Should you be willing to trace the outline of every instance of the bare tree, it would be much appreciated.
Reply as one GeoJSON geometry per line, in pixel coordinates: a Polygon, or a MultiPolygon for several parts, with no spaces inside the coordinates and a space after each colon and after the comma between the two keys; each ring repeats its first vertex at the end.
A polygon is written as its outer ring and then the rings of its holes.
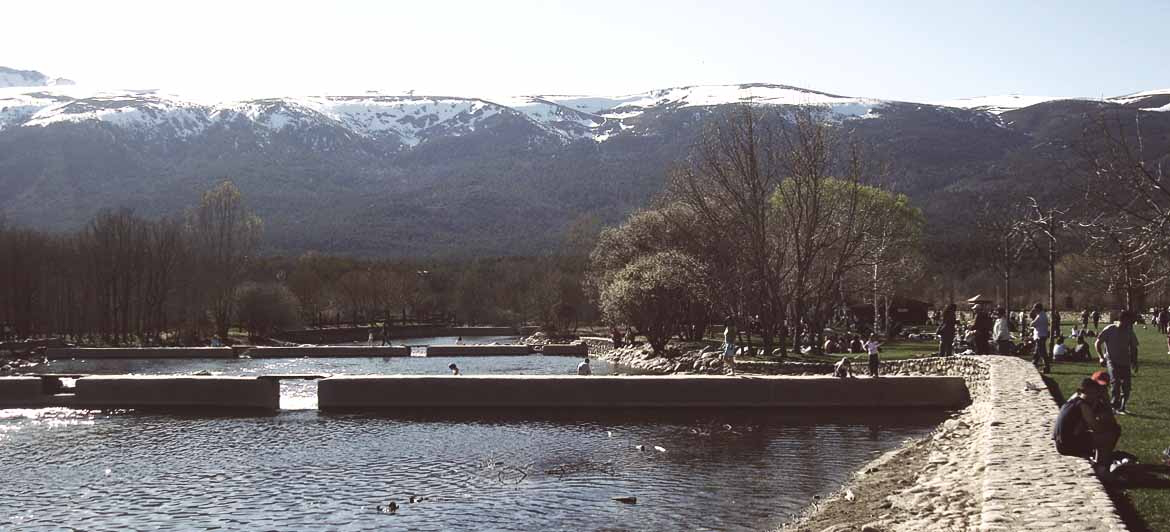
{"type": "Polygon", "coordinates": [[[233,314],[235,288],[243,279],[247,265],[258,243],[261,230],[261,220],[245,207],[239,190],[229,181],[224,181],[202,195],[201,203],[188,215],[188,226],[199,267],[200,279],[199,285],[204,287],[207,300],[207,305],[216,333],[226,339],[233,314]]]}

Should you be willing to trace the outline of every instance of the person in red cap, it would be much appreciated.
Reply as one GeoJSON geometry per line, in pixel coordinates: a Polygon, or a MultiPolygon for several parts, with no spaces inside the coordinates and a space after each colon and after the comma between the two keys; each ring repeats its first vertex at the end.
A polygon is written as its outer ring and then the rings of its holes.
{"type": "Polygon", "coordinates": [[[1108,380],[1108,374],[1099,370],[1090,377],[1084,378],[1079,389],[1062,407],[1058,415],[1053,432],[1053,438],[1058,452],[1063,455],[1076,456],[1090,459],[1099,475],[1107,473],[1112,459],[1112,455],[1120,436],[1120,427],[1109,404],[1106,391],[1108,380]]]}

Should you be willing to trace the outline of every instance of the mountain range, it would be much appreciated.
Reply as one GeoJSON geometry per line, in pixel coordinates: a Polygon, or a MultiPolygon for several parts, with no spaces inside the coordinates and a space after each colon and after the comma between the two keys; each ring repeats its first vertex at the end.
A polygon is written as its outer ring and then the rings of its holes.
{"type": "Polygon", "coordinates": [[[684,157],[709,116],[743,101],[775,106],[816,105],[859,136],[892,169],[892,185],[928,209],[954,191],[987,188],[1025,173],[1039,187],[1047,177],[1066,172],[1077,141],[1102,110],[1140,119],[1154,146],[1170,147],[1170,88],[1102,99],[1008,96],[934,102],[909,102],[846,96],[776,84],[677,87],[617,97],[554,95],[487,97],[364,94],[215,100],[185,97],[154,90],[97,90],[36,72],[0,68],[0,212],[11,221],[44,229],[69,230],[80,227],[101,208],[126,206],[145,216],[178,215],[215,181],[230,177],[265,221],[267,252],[293,254],[311,250],[369,256],[537,254],[556,247],[569,226],[584,219],[613,224],[660,192],[666,167],[684,157]]]}

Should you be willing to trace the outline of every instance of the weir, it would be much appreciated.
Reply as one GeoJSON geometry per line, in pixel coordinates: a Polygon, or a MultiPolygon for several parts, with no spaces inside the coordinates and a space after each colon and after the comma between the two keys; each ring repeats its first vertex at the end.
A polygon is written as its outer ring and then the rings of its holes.
{"type": "Polygon", "coordinates": [[[318,382],[318,406],[321,410],[412,407],[435,408],[472,408],[487,407],[520,408],[560,407],[615,408],[730,407],[743,408],[828,407],[919,407],[958,408],[967,405],[970,399],[963,379],[956,377],[896,377],[876,379],[841,379],[829,377],[734,377],[698,375],[591,377],[528,375],[524,376],[361,376],[329,377],[318,382]]]}
{"type": "Polygon", "coordinates": [[[817,407],[916,407],[959,408],[971,401],[963,379],[956,377],[894,377],[878,379],[842,379],[822,377],[628,376],[614,377],[544,376],[357,376],[333,377],[313,374],[292,374],[251,377],[113,375],[109,376],[49,375],[0,378],[0,407],[162,408],[181,407],[279,409],[279,381],[291,379],[318,380],[318,409],[369,409],[410,407],[443,408],[499,407],[514,408],[574,407],[595,408],[640,408],[721,407],[750,408],[817,407]],[[62,379],[75,379],[74,387],[64,387],[62,379]]]}

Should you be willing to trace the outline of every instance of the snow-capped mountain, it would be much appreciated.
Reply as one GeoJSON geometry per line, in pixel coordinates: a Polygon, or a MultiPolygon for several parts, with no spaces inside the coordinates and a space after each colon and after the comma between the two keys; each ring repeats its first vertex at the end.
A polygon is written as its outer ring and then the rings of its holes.
{"type": "Polygon", "coordinates": [[[289,97],[209,103],[153,91],[95,91],[80,87],[23,87],[0,89],[0,130],[21,127],[43,127],[63,122],[100,123],[137,132],[149,137],[168,135],[187,137],[204,132],[209,126],[229,120],[244,120],[264,133],[329,125],[361,138],[393,140],[409,148],[436,137],[466,135],[503,118],[518,119],[562,142],[588,138],[600,142],[626,131],[637,130],[643,113],[748,102],[766,105],[813,105],[823,107],[841,119],[872,118],[885,102],[877,99],[845,97],[780,85],[752,84],[746,85],[681,87],[616,97],[564,96],[455,97],[386,95],[289,97]]]}
{"type": "Polygon", "coordinates": [[[525,96],[357,94],[220,99],[150,90],[100,90],[82,85],[62,85],[43,75],[4,69],[0,94],[0,219],[36,227],[69,230],[83,226],[99,209],[129,207],[148,217],[180,214],[211,182],[231,177],[265,221],[268,245],[275,251],[295,254],[306,250],[373,255],[483,254],[540,253],[557,244],[565,227],[585,215],[611,224],[661,192],[665,169],[686,159],[712,115],[743,102],[770,107],[815,106],[889,165],[899,188],[927,207],[954,190],[981,190],[996,182],[1014,182],[1010,168],[1022,166],[1034,186],[1067,174],[1060,162],[1075,156],[1068,147],[1084,138],[1086,118],[1104,108],[1141,116],[1151,141],[1170,135],[1169,90],[1148,91],[1105,99],[1068,99],[1012,96],[920,103],[841,95],[783,85],[759,84],[677,87],[625,95],[529,95],[525,96]]]}
{"type": "Polygon", "coordinates": [[[63,78],[51,78],[37,71],[27,70],[21,70],[0,66],[0,88],[11,87],[37,87],[50,86],[73,85],[73,81],[63,78]]]}

